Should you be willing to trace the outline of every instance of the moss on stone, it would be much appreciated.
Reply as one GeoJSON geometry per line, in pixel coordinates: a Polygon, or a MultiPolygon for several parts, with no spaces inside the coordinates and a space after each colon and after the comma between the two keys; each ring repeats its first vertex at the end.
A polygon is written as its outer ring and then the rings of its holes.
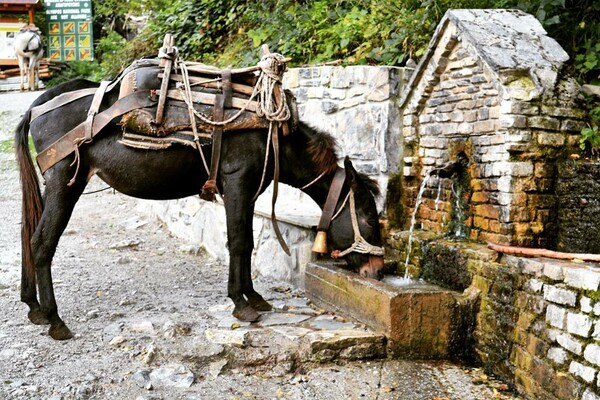
{"type": "Polygon", "coordinates": [[[432,283],[455,290],[461,291],[467,288],[471,283],[472,279],[467,267],[467,260],[458,248],[434,242],[432,243],[426,243],[422,244],[421,254],[422,254],[420,270],[420,277],[425,280],[432,283]]]}

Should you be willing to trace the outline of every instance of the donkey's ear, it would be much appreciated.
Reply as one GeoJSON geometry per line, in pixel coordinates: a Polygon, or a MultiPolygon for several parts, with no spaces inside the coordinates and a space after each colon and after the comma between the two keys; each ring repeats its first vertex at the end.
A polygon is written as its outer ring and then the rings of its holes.
{"type": "Polygon", "coordinates": [[[344,160],[344,166],[346,173],[346,180],[350,186],[352,190],[357,191],[359,186],[359,181],[358,174],[348,156],[346,156],[344,160]]]}

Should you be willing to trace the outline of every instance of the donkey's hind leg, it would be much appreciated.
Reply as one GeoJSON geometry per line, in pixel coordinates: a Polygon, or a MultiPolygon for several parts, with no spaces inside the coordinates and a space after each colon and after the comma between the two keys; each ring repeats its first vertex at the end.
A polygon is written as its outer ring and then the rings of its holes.
{"type": "MultiPolygon", "coordinates": [[[[82,193],[86,185],[85,179],[78,179],[73,186],[68,187],[66,179],[48,179],[46,184],[44,209],[38,225],[32,238],[31,243],[39,293],[40,309],[50,323],[49,334],[53,339],[62,340],[72,338],[72,334],[59,316],[52,282],[51,265],[59,240],[67,225],[75,205],[82,193]]],[[[55,167],[56,171],[50,171],[54,176],[58,176],[61,170],[55,167]]],[[[80,170],[79,177],[86,176],[80,170]]],[[[65,168],[67,175],[69,169],[65,168]]],[[[63,159],[63,164],[68,162],[63,159]]]]}
{"type": "Polygon", "coordinates": [[[25,58],[21,55],[17,55],[20,73],[20,91],[24,91],[24,82],[25,76],[27,73],[25,62],[25,58]]]}

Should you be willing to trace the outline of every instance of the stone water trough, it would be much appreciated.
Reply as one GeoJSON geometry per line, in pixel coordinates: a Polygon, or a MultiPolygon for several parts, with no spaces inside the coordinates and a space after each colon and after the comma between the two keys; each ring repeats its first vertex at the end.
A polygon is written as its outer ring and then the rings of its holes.
{"type": "Polygon", "coordinates": [[[416,281],[400,286],[365,278],[346,270],[337,262],[310,262],[306,269],[305,282],[307,296],[319,306],[362,323],[385,335],[388,341],[387,347],[389,355],[405,358],[447,358],[459,354],[464,347],[465,330],[463,314],[471,299],[466,295],[430,284],[416,281]]]}

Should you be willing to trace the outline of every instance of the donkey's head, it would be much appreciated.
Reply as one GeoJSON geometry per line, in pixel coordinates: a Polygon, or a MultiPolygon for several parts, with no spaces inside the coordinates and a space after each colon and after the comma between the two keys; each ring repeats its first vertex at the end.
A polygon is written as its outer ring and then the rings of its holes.
{"type": "Polygon", "coordinates": [[[328,234],[329,243],[334,257],[344,258],[351,269],[359,272],[362,276],[376,279],[380,279],[384,265],[382,242],[379,219],[374,197],[378,194],[379,190],[375,182],[357,172],[350,161],[346,156],[344,163],[346,178],[346,182],[350,189],[347,200],[341,211],[331,222],[328,234]]]}

